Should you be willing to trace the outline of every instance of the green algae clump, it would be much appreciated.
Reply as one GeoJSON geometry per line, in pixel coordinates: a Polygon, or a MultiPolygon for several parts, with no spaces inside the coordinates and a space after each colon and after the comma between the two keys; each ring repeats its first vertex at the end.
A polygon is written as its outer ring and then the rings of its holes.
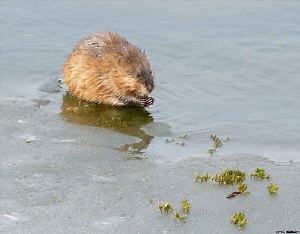
{"type": "Polygon", "coordinates": [[[240,227],[241,228],[245,227],[247,222],[246,216],[245,213],[241,212],[238,212],[236,213],[232,216],[231,223],[236,225],[240,227]]]}
{"type": "Polygon", "coordinates": [[[186,200],[185,200],[181,202],[181,208],[184,213],[189,213],[190,207],[190,203],[186,200]]]}
{"type": "Polygon", "coordinates": [[[210,135],[210,138],[213,142],[213,148],[209,149],[208,151],[210,155],[210,156],[214,156],[213,155],[216,151],[219,148],[223,145],[222,141],[215,135],[210,135]]]}
{"type": "Polygon", "coordinates": [[[246,193],[247,188],[248,188],[246,184],[245,183],[242,183],[238,184],[238,188],[237,186],[238,192],[245,193],[246,193]]]}
{"type": "Polygon", "coordinates": [[[161,212],[163,211],[168,213],[169,211],[173,211],[173,209],[170,203],[166,202],[161,202],[161,203],[157,205],[157,207],[161,212]]]}
{"type": "Polygon", "coordinates": [[[199,182],[198,181],[202,182],[206,182],[212,177],[210,176],[206,173],[207,174],[204,174],[200,175],[202,174],[197,174],[195,180],[195,182],[199,182]]]}
{"type": "Polygon", "coordinates": [[[268,180],[270,179],[270,175],[266,176],[265,171],[263,168],[256,168],[256,170],[252,173],[251,174],[251,178],[254,177],[252,178],[259,179],[268,179],[268,180]]]}
{"type": "Polygon", "coordinates": [[[212,178],[215,182],[220,184],[221,185],[230,185],[239,184],[239,183],[244,181],[245,179],[245,173],[244,173],[237,169],[235,170],[230,169],[226,169],[224,172],[217,174],[213,177],[212,178]]]}
{"type": "Polygon", "coordinates": [[[272,184],[271,182],[271,185],[267,187],[269,192],[272,194],[277,194],[278,190],[278,185],[276,184],[272,184]]]}
{"type": "Polygon", "coordinates": [[[179,220],[183,222],[185,221],[186,217],[184,216],[180,216],[178,212],[175,212],[174,215],[175,220],[179,220]]]}

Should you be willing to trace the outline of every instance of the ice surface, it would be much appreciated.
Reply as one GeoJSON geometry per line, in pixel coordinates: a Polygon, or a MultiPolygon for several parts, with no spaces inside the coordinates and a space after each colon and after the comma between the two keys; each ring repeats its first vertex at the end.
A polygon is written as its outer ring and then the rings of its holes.
{"type": "MultiPolygon", "coordinates": [[[[1,151],[0,157],[1,165],[1,186],[0,195],[1,199],[0,228],[3,233],[240,233],[239,229],[230,223],[231,217],[237,211],[245,211],[248,221],[243,233],[274,233],[280,230],[299,230],[300,205],[299,186],[300,166],[299,162],[275,162],[261,156],[241,154],[235,154],[210,157],[186,157],[186,159],[170,163],[157,163],[155,158],[136,160],[128,158],[129,153],[117,150],[123,145],[135,142],[136,138],[119,132],[99,127],[78,125],[67,122],[60,115],[48,112],[36,107],[33,102],[20,99],[16,100],[2,99],[0,103],[1,151]],[[195,173],[216,173],[228,168],[240,169],[246,173],[249,195],[226,199],[225,197],[235,190],[235,186],[225,187],[215,185],[211,183],[194,183],[195,173]],[[190,202],[191,208],[185,223],[175,221],[172,213],[166,214],[157,210],[156,204],[163,201],[170,202],[175,210],[180,212],[180,202],[186,199],[190,202]],[[257,167],[263,167],[271,177],[271,181],[257,181],[250,179],[250,174],[257,167]],[[271,182],[279,185],[279,193],[273,196],[268,193],[267,187],[271,182]],[[38,139],[29,144],[24,141],[24,136],[33,136],[38,139]]],[[[168,147],[178,147],[174,144],[168,147]]]]}

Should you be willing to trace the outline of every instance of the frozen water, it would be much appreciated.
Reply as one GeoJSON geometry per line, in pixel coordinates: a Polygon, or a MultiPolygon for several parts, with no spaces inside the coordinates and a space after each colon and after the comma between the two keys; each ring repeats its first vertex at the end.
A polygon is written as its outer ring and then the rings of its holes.
{"type": "MultiPolygon", "coordinates": [[[[296,162],[276,162],[260,156],[241,154],[207,157],[188,157],[177,162],[165,163],[156,163],[153,159],[131,160],[117,149],[124,144],[130,144],[136,140],[123,134],[100,128],[70,124],[57,115],[36,107],[33,102],[21,100],[9,100],[0,100],[1,119],[1,178],[1,209],[0,228],[5,233],[72,233],[76,232],[101,233],[212,233],[239,233],[239,229],[230,223],[231,217],[237,211],[245,211],[248,221],[244,233],[272,233],[278,230],[299,230],[300,201],[299,196],[299,182],[300,164],[296,162]],[[238,169],[246,173],[246,183],[250,194],[229,199],[224,197],[236,190],[236,186],[218,186],[211,183],[194,183],[195,173],[217,173],[228,168],[238,169]],[[165,214],[156,209],[156,204],[163,201],[170,202],[175,210],[180,212],[180,202],[186,199],[191,203],[191,209],[184,224],[174,220],[173,213],[165,214]],[[258,181],[251,179],[250,174],[258,167],[263,167],[271,176],[271,180],[258,181]],[[14,136],[32,133],[40,139],[27,145],[23,139],[14,136]],[[279,193],[273,196],[268,193],[267,186],[271,183],[279,184],[279,193]],[[18,124],[21,115],[26,124],[18,124]]],[[[170,148],[179,149],[174,143],[170,148]]]]}

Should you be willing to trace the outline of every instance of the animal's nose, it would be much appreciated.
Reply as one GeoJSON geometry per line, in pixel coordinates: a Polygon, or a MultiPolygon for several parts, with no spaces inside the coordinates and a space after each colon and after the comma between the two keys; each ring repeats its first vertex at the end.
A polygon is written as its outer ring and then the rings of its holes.
{"type": "Polygon", "coordinates": [[[154,85],[150,83],[150,84],[147,85],[147,89],[149,92],[149,93],[154,89],[154,85]]]}

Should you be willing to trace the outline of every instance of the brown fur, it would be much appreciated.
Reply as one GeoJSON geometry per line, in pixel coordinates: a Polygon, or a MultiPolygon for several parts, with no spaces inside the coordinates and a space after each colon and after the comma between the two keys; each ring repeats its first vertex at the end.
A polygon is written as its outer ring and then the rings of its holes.
{"type": "Polygon", "coordinates": [[[97,103],[121,106],[124,105],[141,105],[141,101],[154,89],[154,75],[150,64],[144,52],[132,45],[124,38],[115,33],[107,32],[93,34],[79,41],[67,59],[63,68],[64,82],[68,86],[71,93],[84,100],[97,103]]]}

